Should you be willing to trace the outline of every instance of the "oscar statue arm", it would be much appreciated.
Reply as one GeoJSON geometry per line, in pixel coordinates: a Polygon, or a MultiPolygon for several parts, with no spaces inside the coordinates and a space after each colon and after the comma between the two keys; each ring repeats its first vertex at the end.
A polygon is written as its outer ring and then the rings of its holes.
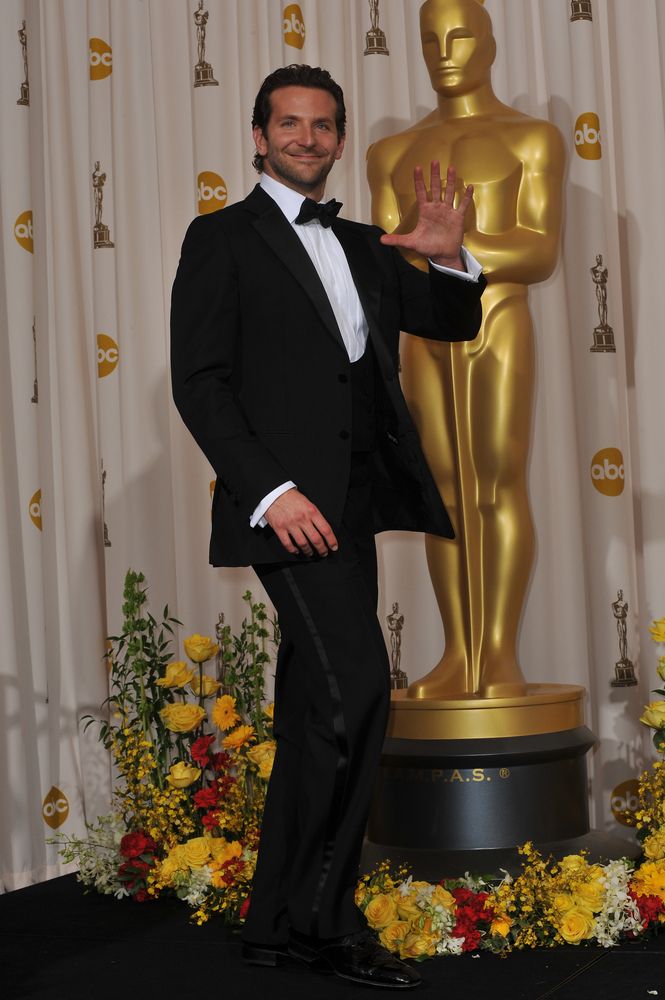
{"type": "MultiPolygon", "coordinates": [[[[539,122],[531,128],[527,128],[514,150],[522,162],[523,170],[518,192],[515,224],[512,228],[496,233],[483,232],[474,226],[465,233],[464,244],[481,262],[489,282],[516,282],[522,284],[538,283],[549,277],[556,264],[560,235],[562,204],[562,187],[565,159],[565,151],[561,135],[556,127],[547,122],[539,122]]],[[[482,193],[478,193],[476,218],[482,218],[482,193]]]]}

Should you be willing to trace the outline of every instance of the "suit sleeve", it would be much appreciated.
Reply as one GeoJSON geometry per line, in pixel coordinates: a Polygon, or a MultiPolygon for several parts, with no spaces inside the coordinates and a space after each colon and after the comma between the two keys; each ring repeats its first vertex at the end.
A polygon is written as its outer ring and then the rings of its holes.
{"type": "Polygon", "coordinates": [[[453,275],[441,272],[430,266],[427,274],[407,262],[396,249],[391,248],[400,291],[401,329],[416,336],[439,341],[464,341],[474,339],[479,331],[482,319],[481,296],[487,281],[481,273],[477,282],[461,280],[453,275]]]}
{"type": "Polygon", "coordinates": [[[171,370],[174,401],[185,423],[214,469],[223,489],[248,520],[259,502],[276,486],[290,479],[290,475],[257,437],[247,422],[234,390],[240,378],[239,370],[241,322],[236,263],[227,240],[213,213],[196,218],[187,231],[172,292],[171,311],[171,370]]]}

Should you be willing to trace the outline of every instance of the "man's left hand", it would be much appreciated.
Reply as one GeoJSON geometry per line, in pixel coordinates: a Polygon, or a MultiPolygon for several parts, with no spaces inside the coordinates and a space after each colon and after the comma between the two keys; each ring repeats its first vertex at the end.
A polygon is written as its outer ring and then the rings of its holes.
{"type": "Polygon", "coordinates": [[[465,270],[460,254],[464,233],[464,220],[466,212],[473,199],[473,185],[467,186],[456,207],[454,203],[456,172],[453,166],[448,167],[445,188],[442,195],[442,188],[439,161],[432,161],[430,177],[431,201],[428,197],[422,167],[417,165],[414,170],[414,184],[419,215],[415,230],[406,234],[386,234],[381,237],[382,244],[407,249],[430,259],[437,264],[459,270],[465,270]]]}

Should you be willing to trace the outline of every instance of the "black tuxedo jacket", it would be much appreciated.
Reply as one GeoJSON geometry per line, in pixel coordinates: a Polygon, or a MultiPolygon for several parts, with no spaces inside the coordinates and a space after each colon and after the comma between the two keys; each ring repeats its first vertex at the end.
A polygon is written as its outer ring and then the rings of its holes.
{"type": "MultiPolygon", "coordinates": [[[[171,317],[173,396],[182,417],[216,472],[210,553],[212,565],[243,565],[291,560],[271,528],[250,528],[250,516],[264,496],[289,479],[319,508],[335,530],[339,525],[347,492],[350,462],[351,408],[350,363],[330,303],[309,256],[277,204],[258,185],[244,201],[194,220],[187,232],[173,289],[171,317]]],[[[397,373],[400,330],[435,340],[469,340],[477,334],[481,319],[480,297],[484,284],[463,281],[432,270],[428,275],[406,263],[397,250],[381,245],[379,228],[336,218],[332,227],[346,254],[368,324],[377,365],[377,446],[373,455],[373,517],[376,532],[389,529],[419,530],[452,538],[452,527],[427,464],[402,394],[397,373]]]]}

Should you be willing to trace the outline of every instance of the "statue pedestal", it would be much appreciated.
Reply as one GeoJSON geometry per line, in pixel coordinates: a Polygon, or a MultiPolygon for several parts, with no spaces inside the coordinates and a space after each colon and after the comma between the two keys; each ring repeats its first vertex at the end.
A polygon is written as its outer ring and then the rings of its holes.
{"type": "Polygon", "coordinates": [[[403,691],[393,692],[388,730],[377,777],[363,857],[365,871],[383,858],[410,863],[416,878],[438,881],[445,877],[460,877],[467,871],[483,874],[519,868],[518,846],[529,840],[545,853],[561,856],[587,848],[592,859],[631,855],[631,843],[589,829],[586,754],[596,740],[583,723],[583,688],[574,685],[528,685],[526,696],[488,700],[472,696],[446,701],[409,699],[403,691]]]}

